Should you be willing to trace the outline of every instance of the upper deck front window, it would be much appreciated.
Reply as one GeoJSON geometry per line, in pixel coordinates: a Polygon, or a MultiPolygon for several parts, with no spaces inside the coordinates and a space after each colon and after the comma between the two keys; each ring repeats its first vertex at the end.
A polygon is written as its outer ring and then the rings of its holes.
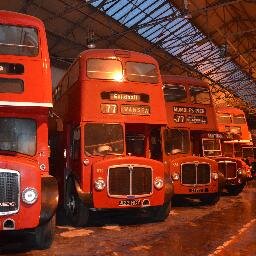
{"type": "Polygon", "coordinates": [[[127,62],[126,65],[126,69],[125,73],[126,73],[127,80],[134,82],[150,83],[154,84],[158,83],[159,79],[156,66],[153,64],[146,63],[132,62],[127,62]]]}
{"type": "Polygon", "coordinates": [[[211,103],[210,96],[210,92],[208,88],[202,87],[197,87],[191,86],[190,89],[190,98],[192,103],[205,104],[209,104],[211,103]]]}
{"type": "Polygon", "coordinates": [[[88,59],[87,62],[87,74],[88,78],[96,79],[113,80],[119,81],[122,80],[123,76],[123,71],[122,64],[119,60],[111,59],[88,59]]]}
{"type": "Polygon", "coordinates": [[[121,125],[119,124],[94,123],[93,123],[87,123],[84,128],[85,154],[88,155],[104,155],[102,156],[109,154],[122,154],[124,150],[124,144],[123,129],[121,125]]]}
{"type": "Polygon", "coordinates": [[[219,123],[228,124],[232,123],[231,115],[230,114],[220,113],[221,114],[217,114],[217,119],[219,123]]]}
{"type": "Polygon", "coordinates": [[[8,118],[2,117],[0,120],[0,151],[17,152],[22,154],[31,155],[35,155],[36,151],[36,123],[33,119],[13,118],[8,118]]]}
{"type": "Polygon", "coordinates": [[[187,130],[177,129],[166,129],[164,132],[164,143],[165,151],[167,154],[171,154],[173,155],[178,153],[185,154],[189,153],[190,149],[190,144],[189,133],[187,130]]]}
{"type": "Polygon", "coordinates": [[[31,56],[37,56],[38,54],[39,49],[38,42],[38,33],[36,29],[35,28],[27,27],[16,26],[10,25],[6,25],[0,24],[0,54],[7,55],[31,56]]]}
{"type": "Polygon", "coordinates": [[[246,124],[246,120],[243,114],[237,114],[239,115],[234,115],[233,118],[233,123],[236,124],[246,124]]]}
{"type": "Polygon", "coordinates": [[[203,146],[204,156],[221,156],[221,149],[220,140],[218,139],[203,139],[203,146]]]}
{"type": "Polygon", "coordinates": [[[187,95],[185,87],[186,86],[180,85],[165,84],[164,87],[164,93],[165,101],[168,102],[186,102],[187,100],[187,95]]]}

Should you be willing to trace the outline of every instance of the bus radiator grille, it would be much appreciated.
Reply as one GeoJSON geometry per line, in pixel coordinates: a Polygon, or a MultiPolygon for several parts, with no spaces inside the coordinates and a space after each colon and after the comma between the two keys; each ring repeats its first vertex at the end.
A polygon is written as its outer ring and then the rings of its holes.
{"type": "Polygon", "coordinates": [[[111,196],[117,196],[138,195],[148,195],[152,193],[152,169],[149,167],[139,166],[127,165],[125,166],[117,166],[109,168],[109,185],[108,189],[111,196]]]}
{"type": "Polygon", "coordinates": [[[210,182],[210,176],[211,172],[210,165],[206,163],[183,163],[181,167],[181,183],[185,185],[204,184],[209,184],[210,182]]]}
{"type": "Polygon", "coordinates": [[[19,176],[18,172],[12,171],[11,172],[5,171],[0,170],[0,215],[4,215],[13,213],[18,211],[19,207],[19,176]]]}
{"type": "Polygon", "coordinates": [[[219,162],[218,165],[219,169],[224,176],[224,177],[228,179],[232,179],[237,177],[237,166],[236,162],[219,162]]]}

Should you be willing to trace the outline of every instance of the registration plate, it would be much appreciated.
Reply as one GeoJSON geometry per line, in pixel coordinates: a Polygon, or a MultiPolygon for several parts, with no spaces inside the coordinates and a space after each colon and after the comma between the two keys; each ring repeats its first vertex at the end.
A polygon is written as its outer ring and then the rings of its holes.
{"type": "Polygon", "coordinates": [[[194,189],[190,189],[189,192],[196,192],[194,193],[204,192],[204,190],[202,189],[198,189],[192,188],[194,189]]]}
{"type": "Polygon", "coordinates": [[[141,200],[137,200],[133,199],[134,200],[120,200],[119,202],[119,206],[137,206],[141,205],[141,200]]]}

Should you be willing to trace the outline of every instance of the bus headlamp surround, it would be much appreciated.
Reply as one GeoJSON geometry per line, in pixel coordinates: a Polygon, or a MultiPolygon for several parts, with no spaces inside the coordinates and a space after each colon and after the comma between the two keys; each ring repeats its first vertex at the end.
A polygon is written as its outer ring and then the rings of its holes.
{"type": "Polygon", "coordinates": [[[106,185],[103,179],[101,178],[98,178],[96,181],[95,179],[94,186],[97,191],[102,191],[105,187],[106,185]]]}
{"type": "Polygon", "coordinates": [[[218,178],[218,173],[214,172],[212,174],[212,178],[213,180],[217,180],[218,178]]]}
{"type": "Polygon", "coordinates": [[[29,187],[25,189],[22,193],[22,201],[27,204],[31,204],[30,205],[36,202],[38,197],[38,193],[36,189],[35,188],[31,188],[29,187]]]}
{"type": "Polygon", "coordinates": [[[179,174],[175,172],[173,173],[172,174],[172,179],[175,181],[179,180],[179,174]]]}
{"type": "Polygon", "coordinates": [[[156,177],[154,180],[154,185],[156,189],[161,189],[163,187],[164,183],[163,179],[159,177],[156,177]]]}

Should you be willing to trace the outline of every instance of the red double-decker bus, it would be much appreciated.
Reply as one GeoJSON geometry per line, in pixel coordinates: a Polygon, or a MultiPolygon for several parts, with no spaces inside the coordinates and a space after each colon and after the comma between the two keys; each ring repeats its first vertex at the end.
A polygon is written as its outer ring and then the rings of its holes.
{"type": "MultiPolygon", "coordinates": [[[[222,142],[225,140],[226,136],[218,131],[216,114],[214,104],[213,104],[208,84],[198,79],[176,76],[164,76],[163,79],[165,86],[165,96],[167,103],[167,115],[169,118],[169,127],[186,127],[189,131],[192,151],[191,152],[193,155],[205,157],[202,161],[206,161],[207,158],[210,158],[218,163],[218,168],[210,171],[216,179],[216,181],[208,179],[208,184],[216,188],[216,184],[219,183],[219,187],[223,187],[228,190],[229,193],[235,195],[241,192],[246,182],[246,174],[247,170],[245,163],[239,159],[231,156],[224,156],[223,153],[222,142]],[[218,172],[219,182],[216,182],[217,178],[216,172],[218,172]]],[[[189,178],[188,179],[191,183],[192,186],[198,172],[194,167],[195,171],[191,173],[187,167],[187,172],[183,172],[181,167],[182,175],[186,174],[189,178]]]]}
{"type": "Polygon", "coordinates": [[[199,198],[206,203],[216,203],[220,196],[218,167],[216,161],[209,158],[204,157],[201,151],[202,147],[202,140],[198,137],[205,132],[211,132],[217,129],[215,118],[215,114],[208,85],[200,80],[188,77],[171,75],[163,75],[162,78],[164,86],[164,92],[167,116],[168,120],[168,128],[163,128],[164,148],[163,159],[170,170],[174,183],[174,195],[177,199],[180,196],[199,198]]]}
{"type": "Polygon", "coordinates": [[[87,224],[90,210],[112,209],[143,209],[149,212],[156,220],[163,220],[169,215],[172,192],[172,185],[169,174],[164,171],[164,166],[161,160],[160,130],[162,126],[166,125],[166,117],[163,98],[162,85],[158,65],[155,59],[147,55],[131,51],[112,49],[96,49],[83,51],[73,63],[56,88],[54,94],[54,112],[57,117],[55,131],[51,137],[52,153],[52,161],[56,164],[54,176],[58,178],[62,201],[67,215],[75,226],[82,226],[87,224]]]}
{"type": "Polygon", "coordinates": [[[39,249],[48,248],[53,241],[55,228],[55,214],[58,198],[58,192],[56,179],[49,175],[49,167],[48,160],[50,152],[48,146],[48,115],[49,109],[52,105],[50,67],[45,29],[43,23],[35,17],[6,11],[0,11],[0,232],[27,231],[33,234],[34,243],[39,249]]]}
{"type": "Polygon", "coordinates": [[[252,172],[254,172],[254,168],[250,168],[255,161],[255,149],[253,145],[251,133],[250,133],[246,119],[243,110],[233,107],[220,107],[216,109],[217,115],[217,120],[218,128],[219,132],[225,133],[227,138],[223,142],[222,147],[224,156],[231,156],[242,160],[248,165],[247,170],[247,175],[249,179],[252,178],[252,172]]]}
{"type": "Polygon", "coordinates": [[[231,107],[216,108],[217,118],[218,130],[226,134],[228,138],[225,142],[224,153],[231,155],[234,157],[240,158],[246,160],[249,165],[254,160],[254,156],[252,139],[243,110],[237,108],[231,107]]]}

